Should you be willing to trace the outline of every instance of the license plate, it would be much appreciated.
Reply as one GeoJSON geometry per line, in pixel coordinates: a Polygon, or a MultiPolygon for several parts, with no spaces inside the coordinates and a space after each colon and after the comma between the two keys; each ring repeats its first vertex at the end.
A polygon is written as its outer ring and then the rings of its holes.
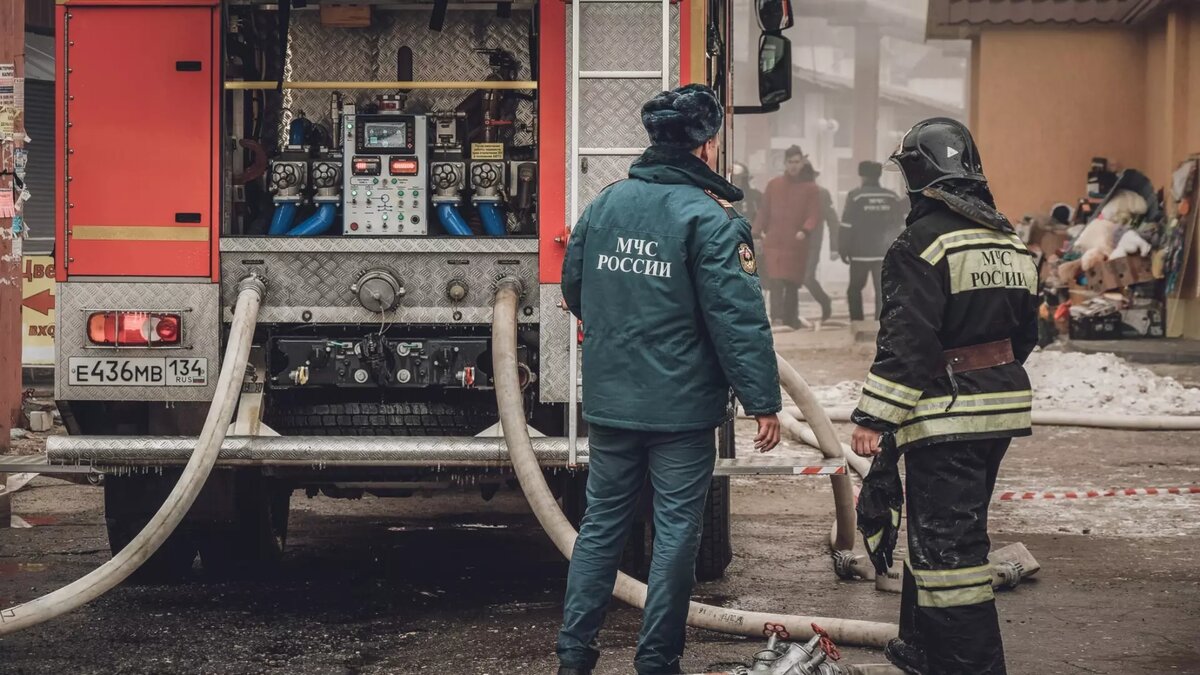
{"type": "Polygon", "coordinates": [[[69,386],[206,386],[208,382],[207,370],[208,358],[127,358],[71,357],[69,361],[69,386]]]}

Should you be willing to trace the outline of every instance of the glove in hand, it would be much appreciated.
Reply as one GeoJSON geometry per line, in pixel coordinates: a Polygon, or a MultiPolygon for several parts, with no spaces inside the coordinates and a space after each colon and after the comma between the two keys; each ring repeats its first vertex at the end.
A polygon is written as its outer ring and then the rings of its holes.
{"type": "Polygon", "coordinates": [[[877,574],[884,575],[893,564],[893,554],[897,542],[904,496],[898,468],[900,454],[892,434],[884,434],[882,441],[882,451],[874,458],[871,468],[863,482],[856,507],[858,529],[863,535],[867,550],[877,574]]]}

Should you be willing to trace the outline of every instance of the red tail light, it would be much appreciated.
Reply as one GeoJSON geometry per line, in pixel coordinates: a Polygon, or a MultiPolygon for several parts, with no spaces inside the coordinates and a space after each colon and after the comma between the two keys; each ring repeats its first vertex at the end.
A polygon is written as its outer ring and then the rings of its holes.
{"type": "Polygon", "coordinates": [[[577,340],[578,344],[582,345],[584,341],[584,330],[583,323],[580,319],[577,322],[577,340]]]}
{"type": "Polygon", "coordinates": [[[88,319],[88,339],[94,344],[107,346],[138,347],[170,346],[179,344],[181,337],[181,318],[178,314],[137,312],[99,312],[91,314],[88,319]]]}

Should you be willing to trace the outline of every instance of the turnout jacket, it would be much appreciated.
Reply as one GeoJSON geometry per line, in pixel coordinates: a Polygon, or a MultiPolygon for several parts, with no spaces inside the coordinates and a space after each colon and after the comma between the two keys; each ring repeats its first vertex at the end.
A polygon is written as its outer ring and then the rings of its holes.
{"type": "Polygon", "coordinates": [[[842,214],[838,251],[842,256],[859,261],[877,261],[882,260],[890,245],[903,227],[904,208],[897,194],[879,185],[864,185],[849,192],[842,214]]]}
{"type": "Polygon", "coordinates": [[[635,430],[677,432],[717,427],[726,418],[731,386],[749,415],[772,414],[782,409],[778,374],[769,322],[766,315],[749,224],[729,203],[742,198],[741,192],[688,152],[651,146],[631,167],[628,179],[609,186],[587,207],[571,234],[563,267],[562,290],[569,309],[583,321],[583,416],[590,423],[635,430]]]}
{"type": "Polygon", "coordinates": [[[929,188],[915,202],[906,227],[884,257],[882,276],[883,305],[876,355],[851,421],[877,431],[894,432],[898,447],[917,447],[936,442],[1030,435],[1032,392],[1023,364],[1037,343],[1038,280],[1033,258],[1003,216],[977,198],[964,197],[929,188]],[[984,344],[1010,338],[1016,362],[985,369],[959,373],[947,372],[943,350],[984,344]]]}

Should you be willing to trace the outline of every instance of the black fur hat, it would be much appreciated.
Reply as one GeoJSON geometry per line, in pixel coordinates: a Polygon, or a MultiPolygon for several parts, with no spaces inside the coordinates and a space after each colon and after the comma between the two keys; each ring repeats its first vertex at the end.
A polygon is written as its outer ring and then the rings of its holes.
{"type": "Polygon", "coordinates": [[[721,130],[724,118],[724,111],[714,91],[708,86],[701,84],[690,84],[673,90],[660,93],[643,105],[641,116],[652,145],[692,150],[704,144],[721,130]]]}

